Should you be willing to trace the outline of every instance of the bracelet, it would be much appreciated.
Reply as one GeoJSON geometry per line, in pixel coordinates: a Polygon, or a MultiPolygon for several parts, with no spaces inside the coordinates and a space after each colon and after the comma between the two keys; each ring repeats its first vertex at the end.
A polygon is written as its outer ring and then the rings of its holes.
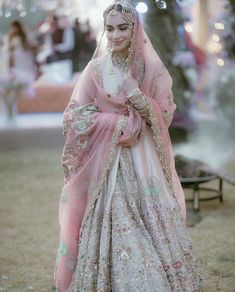
{"type": "Polygon", "coordinates": [[[146,100],[144,95],[141,91],[138,95],[131,96],[129,99],[132,104],[139,110],[145,109],[147,104],[146,105],[146,100]]]}

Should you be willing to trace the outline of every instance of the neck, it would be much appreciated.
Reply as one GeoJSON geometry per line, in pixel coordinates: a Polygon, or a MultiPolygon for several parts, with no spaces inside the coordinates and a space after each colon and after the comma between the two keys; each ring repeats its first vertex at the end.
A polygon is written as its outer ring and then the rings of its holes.
{"type": "Polygon", "coordinates": [[[126,50],[118,51],[114,51],[113,53],[121,57],[126,57],[127,58],[129,53],[128,50],[124,49],[126,50]]]}

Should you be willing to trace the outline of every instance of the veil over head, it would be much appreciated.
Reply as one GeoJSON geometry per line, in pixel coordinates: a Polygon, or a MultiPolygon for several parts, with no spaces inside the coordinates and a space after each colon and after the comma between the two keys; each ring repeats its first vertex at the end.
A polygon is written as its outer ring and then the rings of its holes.
{"type": "Polygon", "coordinates": [[[137,77],[137,70],[136,66],[141,63],[145,65],[145,75],[148,76],[148,70],[150,70],[150,66],[160,73],[164,66],[161,61],[157,53],[153,47],[149,38],[146,33],[138,13],[134,7],[132,6],[131,1],[123,0],[118,0],[114,2],[114,4],[110,5],[105,9],[103,14],[104,22],[104,30],[99,43],[94,53],[93,58],[101,57],[108,53],[107,45],[107,41],[105,37],[105,22],[107,17],[112,11],[116,11],[121,13],[123,17],[131,26],[132,31],[132,35],[131,42],[129,50],[129,64],[131,72],[137,77]]]}

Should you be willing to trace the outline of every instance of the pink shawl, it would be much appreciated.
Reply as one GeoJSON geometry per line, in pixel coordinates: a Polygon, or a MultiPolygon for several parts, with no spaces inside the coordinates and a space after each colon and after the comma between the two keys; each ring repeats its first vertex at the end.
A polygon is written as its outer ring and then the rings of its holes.
{"type": "MultiPolygon", "coordinates": [[[[140,115],[127,100],[123,91],[117,96],[110,97],[102,86],[102,78],[100,62],[101,58],[106,58],[102,54],[95,59],[89,62],[75,88],[69,104],[64,114],[64,128],[65,144],[62,156],[62,163],[65,175],[65,182],[61,195],[59,209],[60,241],[55,270],[55,278],[58,291],[62,292],[69,291],[72,281],[77,262],[79,242],[84,227],[90,211],[94,206],[116,154],[117,145],[133,146],[138,142],[139,136],[143,133],[146,126],[140,115]]],[[[173,113],[176,107],[174,103],[171,89],[172,85],[172,79],[153,48],[136,14],[137,26],[135,32],[135,53],[131,67],[132,74],[139,82],[139,87],[146,96],[153,135],[164,173],[167,181],[182,210],[182,215],[185,219],[185,207],[184,196],[174,164],[174,159],[168,131],[168,127],[172,119],[173,113]]]]}

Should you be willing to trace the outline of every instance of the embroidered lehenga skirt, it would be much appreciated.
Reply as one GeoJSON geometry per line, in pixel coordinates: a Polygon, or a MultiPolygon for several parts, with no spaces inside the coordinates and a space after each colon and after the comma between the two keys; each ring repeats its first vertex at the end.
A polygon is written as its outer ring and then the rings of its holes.
{"type": "Polygon", "coordinates": [[[203,281],[201,272],[192,249],[191,241],[180,213],[180,209],[165,180],[159,159],[152,138],[151,134],[148,130],[136,147],[120,147],[118,153],[97,201],[85,224],[80,241],[79,251],[73,291],[80,292],[107,291],[120,292],[137,292],[200,291],[203,281]],[[144,161],[148,161],[148,165],[144,165],[144,161]],[[148,175],[142,176],[143,172],[148,175]]]}

